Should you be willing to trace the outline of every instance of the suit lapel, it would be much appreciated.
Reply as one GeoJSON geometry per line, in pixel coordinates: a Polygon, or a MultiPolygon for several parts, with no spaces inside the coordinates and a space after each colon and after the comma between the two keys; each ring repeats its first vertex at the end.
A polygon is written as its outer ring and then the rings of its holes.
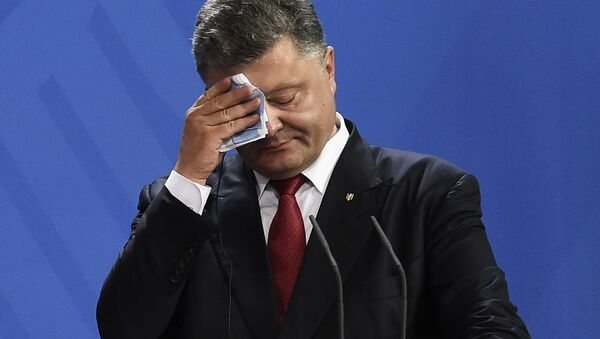
{"type": "MultiPolygon", "coordinates": [[[[384,194],[385,186],[377,174],[371,153],[350,122],[345,120],[351,134],[347,144],[333,172],[318,213],[317,219],[340,269],[344,282],[350,275],[371,230],[370,215],[379,215],[380,201],[384,194]]],[[[316,330],[337,299],[337,288],[332,268],[321,245],[313,232],[310,237],[292,298],[280,333],[278,338],[310,338],[316,330]]]]}
{"type": "MultiPolygon", "coordinates": [[[[276,303],[273,291],[270,267],[262,227],[260,213],[255,186],[255,179],[251,171],[245,168],[240,160],[228,161],[235,164],[226,170],[219,189],[218,210],[223,247],[232,264],[232,296],[253,336],[257,338],[275,338],[276,332],[276,303]]],[[[227,259],[223,257],[220,261],[225,273],[229,271],[227,259]]]]}

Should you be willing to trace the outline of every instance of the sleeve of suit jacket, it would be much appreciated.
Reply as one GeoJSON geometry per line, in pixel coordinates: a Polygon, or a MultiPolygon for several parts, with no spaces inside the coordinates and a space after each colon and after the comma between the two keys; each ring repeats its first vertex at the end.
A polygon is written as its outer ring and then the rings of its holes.
{"type": "Polygon", "coordinates": [[[191,210],[170,194],[164,186],[164,179],[160,179],[142,189],[138,206],[139,213],[133,220],[129,239],[116,261],[104,283],[97,307],[97,318],[100,335],[104,338],[158,338],[167,326],[177,306],[189,265],[200,246],[204,244],[209,236],[211,226],[204,218],[191,210]]]}
{"type": "Polygon", "coordinates": [[[464,174],[457,179],[453,179],[444,183],[438,182],[435,186],[440,190],[429,199],[430,212],[425,223],[426,231],[425,255],[427,264],[429,298],[438,329],[444,338],[530,338],[525,325],[517,314],[517,309],[509,300],[507,284],[503,272],[497,267],[481,220],[480,193],[477,180],[472,175],[464,174]]]}

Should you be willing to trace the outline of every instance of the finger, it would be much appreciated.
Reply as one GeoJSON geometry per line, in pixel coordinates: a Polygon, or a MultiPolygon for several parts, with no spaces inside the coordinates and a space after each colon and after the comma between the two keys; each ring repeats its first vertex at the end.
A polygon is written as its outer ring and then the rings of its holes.
{"type": "Polygon", "coordinates": [[[203,106],[207,112],[215,112],[220,111],[225,109],[239,104],[250,99],[250,97],[254,89],[249,86],[243,86],[245,87],[240,87],[217,96],[214,98],[206,102],[203,106]]]}
{"type": "Polygon", "coordinates": [[[203,104],[223,93],[229,91],[231,84],[231,78],[227,77],[222,79],[210,87],[196,100],[192,106],[193,107],[201,106],[203,104]]]}
{"type": "Polygon", "coordinates": [[[249,101],[230,107],[206,116],[205,124],[209,126],[215,126],[223,124],[243,117],[254,112],[259,108],[260,104],[260,98],[254,98],[249,101]]]}
{"type": "Polygon", "coordinates": [[[214,114],[220,114],[220,112],[224,110],[248,100],[253,90],[253,88],[247,86],[245,87],[241,87],[221,94],[199,106],[192,107],[188,112],[188,115],[199,115],[206,116],[214,114]]]}
{"type": "Polygon", "coordinates": [[[216,127],[221,139],[225,140],[229,138],[235,134],[240,132],[247,128],[248,128],[256,124],[259,120],[259,116],[256,114],[251,114],[235,120],[232,120],[226,123],[220,125],[216,127]]]}

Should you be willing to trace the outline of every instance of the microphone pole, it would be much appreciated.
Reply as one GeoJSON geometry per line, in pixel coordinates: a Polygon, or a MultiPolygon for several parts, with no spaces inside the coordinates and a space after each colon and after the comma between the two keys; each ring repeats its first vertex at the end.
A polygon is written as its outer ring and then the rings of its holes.
{"type": "Polygon", "coordinates": [[[317,236],[325,251],[335,274],[337,284],[338,292],[338,314],[339,336],[340,339],[344,339],[344,319],[343,296],[343,288],[341,276],[340,271],[338,265],[333,256],[330,250],[329,245],[318,224],[315,217],[310,214],[309,218],[313,226],[313,230],[316,232],[317,236]]]}
{"type": "Polygon", "coordinates": [[[406,275],[403,267],[400,261],[394,251],[389,239],[385,234],[383,230],[375,217],[371,216],[371,220],[374,227],[377,231],[381,240],[389,253],[398,269],[399,274],[401,279],[401,290],[403,302],[402,301],[403,314],[401,326],[401,339],[405,339],[406,333],[407,307],[407,288],[406,275]]]}

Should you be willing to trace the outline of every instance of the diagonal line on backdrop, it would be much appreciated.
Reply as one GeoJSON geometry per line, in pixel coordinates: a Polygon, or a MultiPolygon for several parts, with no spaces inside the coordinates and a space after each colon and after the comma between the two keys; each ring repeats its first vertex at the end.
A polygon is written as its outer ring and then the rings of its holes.
{"type": "Polygon", "coordinates": [[[182,121],[177,118],[157,93],[128,50],[125,43],[110,20],[102,6],[98,3],[88,23],[88,28],[105,56],[108,60],[129,95],[140,112],[147,125],[158,141],[167,158],[173,160],[177,150],[177,138],[181,132],[182,121]]]}
{"type": "Polygon", "coordinates": [[[30,337],[25,330],[25,328],[19,319],[12,310],[12,307],[5,296],[1,290],[0,293],[0,324],[3,324],[0,327],[0,337],[9,338],[21,338],[25,339],[30,337]]]}
{"type": "Polygon", "coordinates": [[[16,8],[19,4],[19,1],[15,0],[2,0],[0,3],[0,27],[4,22],[16,8]]]}
{"type": "Polygon", "coordinates": [[[70,149],[74,154],[98,193],[106,208],[118,225],[123,225],[132,219],[129,208],[130,202],[125,191],[109,167],[108,163],[102,156],[99,148],[96,144],[69,101],[66,95],[59,85],[55,78],[51,76],[38,87],[38,96],[48,111],[50,116],[54,121],[64,137],[70,149]]]}
{"type": "Polygon", "coordinates": [[[185,39],[188,40],[192,37],[194,20],[195,20],[194,15],[199,9],[200,5],[198,1],[192,0],[163,0],[162,2],[165,8],[166,8],[175,24],[178,28],[185,39]]]}
{"type": "Polygon", "coordinates": [[[40,202],[4,144],[0,143],[0,174],[0,182],[5,188],[11,201],[14,205],[18,214],[23,221],[41,251],[44,255],[68,295],[91,331],[96,333],[96,326],[94,312],[97,296],[86,280],[83,273],[69,252],[67,247],[59,235],[56,227],[47,214],[40,202]]]}

